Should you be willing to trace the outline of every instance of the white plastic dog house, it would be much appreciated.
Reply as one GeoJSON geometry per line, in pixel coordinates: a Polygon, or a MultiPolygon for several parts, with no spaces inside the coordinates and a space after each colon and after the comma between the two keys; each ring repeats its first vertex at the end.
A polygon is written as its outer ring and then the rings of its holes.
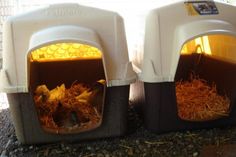
{"type": "Polygon", "coordinates": [[[8,96],[9,101],[17,136],[22,143],[37,143],[50,142],[64,140],[80,140],[122,135],[126,128],[126,115],[128,103],[129,89],[129,84],[135,81],[136,75],[132,69],[132,64],[129,62],[123,20],[117,13],[107,11],[78,5],[79,4],[58,4],[23,14],[11,17],[5,22],[3,36],[3,67],[0,74],[1,78],[1,92],[6,92],[8,96]],[[82,82],[91,83],[99,79],[105,79],[107,88],[104,94],[104,110],[101,125],[86,132],[80,133],[72,130],[67,132],[58,130],[57,133],[48,132],[42,129],[39,122],[34,104],[33,95],[37,85],[45,84],[52,89],[65,82],[65,86],[70,86],[76,80],[82,82]]]}
{"type": "MultiPolygon", "coordinates": [[[[163,132],[173,130],[212,127],[236,124],[235,114],[236,114],[235,102],[236,96],[235,97],[236,84],[234,80],[236,79],[236,58],[235,54],[236,48],[235,38],[236,34],[236,21],[233,15],[236,14],[236,8],[230,5],[217,2],[207,1],[184,1],[152,10],[147,17],[146,22],[144,49],[143,59],[139,65],[137,64],[135,69],[138,73],[139,79],[144,83],[145,103],[143,106],[144,120],[147,128],[155,132],[163,132]],[[214,82],[222,93],[226,93],[230,99],[230,111],[229,116],[215,120],[199,122],[191,122],[180,119],[176,103],[175,81],[188,79],[186,78],[192,70],[202,78],[210,82],[214,82]],[[182,55],[183,49],[188,47],[187,43],[195,42],[194,39],[200,38],[202,42],[205,35],[211,50],[209,55],[201,45],[195,43],[193,47],[188,49],[190,55],[182,55]],[[196,61],[192,58],[197,54],[198,70],[192,69],[196,61]],[[200,54],[196,53],[191,53],[198,49],[197,45],[201,47],[201,51],[205,51],[205,53],[200,54]],[[200,55],[202,60],[198,60],[200,55]]],[[[142,89],[139,83],[136,88],[142,89]]],[[[140,98],[134,98],[135,101],[140,98]]]]}

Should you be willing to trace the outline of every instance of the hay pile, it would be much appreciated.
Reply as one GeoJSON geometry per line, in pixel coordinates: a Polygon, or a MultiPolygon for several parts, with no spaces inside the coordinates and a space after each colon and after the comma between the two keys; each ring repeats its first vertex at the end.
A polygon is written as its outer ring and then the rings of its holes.
{"type": "Polygon", "coordinates": [[[53,132],[62,133],[70,132],[80,132],[93,129],[99,126],[101,122],[102,117],[104,88],[105,82],[100,80],[91,86],[85,84],[79,83],[73,83],[70,88],[66,89],[64,84],[53,89],[49,90],[46,85],[40,85],[36,88],[34,96],[34,100],[35,104],[38,114],[40,122],[43,128],[48,131],[53,132]]]}
{"type": "Polygon", "coordinates": [[[216,85],[209,86],[206,81],[195,76],[191,75],[190,80],[191,81],[180,81],[176,83],[176,92],[177,100],[178,114],[181,119],[191,121],[204,121],[217,119],[221,117],[228,116],[229,112],[230,102],[229,98],[226,96],[222,96],[217,93],[216,85]]]}

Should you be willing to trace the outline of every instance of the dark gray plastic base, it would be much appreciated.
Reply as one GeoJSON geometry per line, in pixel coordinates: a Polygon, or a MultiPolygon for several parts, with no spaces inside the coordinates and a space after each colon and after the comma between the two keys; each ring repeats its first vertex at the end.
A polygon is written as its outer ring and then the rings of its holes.
{"type": "Polygon", "coordinates": [[[15,129],[18,140],[24,144],[48,143],[52,142],[61,141],[77,141],[82,140],[95,139],[107,137],[119,136],[125,134],[127,126],[127,110],[129,98],[129,85],[126,86],[108,87],[106,91],[106,95],[104,107],[103,120],[101,126],[93,130],[86,132],[75,134],[69,134],[65,135],[48,133],[42,129],[37,116],[36,109],[33,102],[32,95],[29,93],[23,93],[7,94],[8,99],[15,129]]]}
{"type": "MultiPolygon", "coordinates": [[[[144,100],[140,101],[146,103],[142,103],[142,113],[144,120],[144,124],[147,129],[156,133],[161,133],[170,131],[198,129],[203,128],[210,128],[227,126],[232,125],[236,125],[236,64],[228,62],[214,58],[202,55],[195,54],[193,55],[184,55],[180,57],[179,63],[175,78],[175,81],[182,80],[180,79],[186,80],[189,78],[189,74],[193,72],[201,78],[207,80],[210,84],[214,82],[216,84],[218,92],[223,95],[227,94],[231,101],[230,108],[230,112],[229,116],[216,120],[201,122],[192,122],[183,120],[179,118],[177,108],[175,86],[175,82],[150,83],[142,83],[136,84],[141,90],[144,86],[145,100],[141,95],[140,97],[144,100]]],[[[140,100],[140,98],[134,98],[133,100],[140,100]]],[[[140,102],[135,102],[139,104],[140,102]]]]}
{"type": "Polygon", "coordinates": [[[162,133],[171,131],[184,130],[188,130],[205,128],[224,127],[222,126],[236,125],[236,109],[235,104],[231,104],[235,106],[233,106],[229,117],[222,118],[217,120],[201,122],[193,122],[187,121],[180,119],[177,113],[176,97],[175,92],[175,83],[173,82],[166,83],[168,82],[164,83],[144,83],[146,99],[146,103],[144,107],[143,106],[144,112],[144,123],[146,128],[151,131],[157,133],[162,133]]]}

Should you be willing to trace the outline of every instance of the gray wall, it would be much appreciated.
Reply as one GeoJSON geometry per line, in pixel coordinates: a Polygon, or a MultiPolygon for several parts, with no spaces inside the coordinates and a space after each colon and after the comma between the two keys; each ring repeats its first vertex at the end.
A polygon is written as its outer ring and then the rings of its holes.
{"type": "Polygon", "coordinates": [[[15,3],[16,5],[16,0],[0,0],[0,69],[2,66],[2,31],[3,23],[6,19],[9,16],[13,14],[15,3]]]}

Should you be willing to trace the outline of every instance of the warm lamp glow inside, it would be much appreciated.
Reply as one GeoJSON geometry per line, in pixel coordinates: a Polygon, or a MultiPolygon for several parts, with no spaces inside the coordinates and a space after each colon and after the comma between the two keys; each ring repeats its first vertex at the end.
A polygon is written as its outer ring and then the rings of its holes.
{"type": "Polygon", "coordinates": [[[192,40],[184,44],[183,48],[182,46],[181,54],[185,54],[198,53],[203,53],[209,55],[213,54],[211,52],[211,48],[209,42],[208,36],[201,36],[203,37],[199,37],[192,40]]]}
{"type": "Polygon", "coordinates": [[[31,52],[31,61],[45,61],[62,60],[81,59],[92,59],[101,58],[102,56],[102,54],[100,50],[95,47],[90,46],[88,45],[76,43],[56,43],[58,44],[54,44],[43,47],[35,50],[31,52]]]}

